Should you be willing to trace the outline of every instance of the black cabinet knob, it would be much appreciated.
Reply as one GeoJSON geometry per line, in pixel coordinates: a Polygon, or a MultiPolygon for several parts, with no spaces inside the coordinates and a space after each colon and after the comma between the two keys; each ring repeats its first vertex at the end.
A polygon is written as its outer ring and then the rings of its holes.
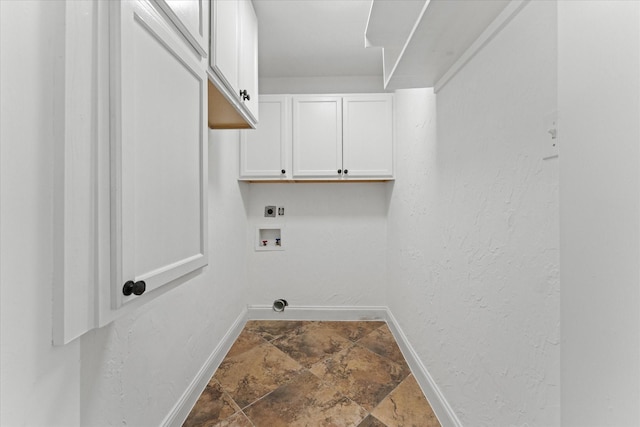
{"type": "Polygon", "coordinates": [[[133,294],[138,296],[143,294],[145,292],[146,288],[146,283],[143,281],[137,281],[139,282],[135,282],[133,286],[133,294]]]}
{"type": "Polygon", "coordinates": [[[285,168],[284,170],[283,168],[281,171],[281,174],[285,174],[286,172],[285,168]]]}
{"type": "Polygon", "coordinates": [[[348,169],[345,169],[344,172],[344,174],[348,174],[348,169]]]}
{"type": "Polygon", "coordinates": [[[246,101],[250,100],[250,96],[247,91],[246,89],[244,90],[240,90],[240,96],[242,99],[242,100],[246,101]]]}
{"type": "Polygon", "coordinates": [[[123,285],[123,294],[126,296],[132,295],[134,287],[134,282],[130,280],[123,285]]]}
{"type": "Polygon", "coordinates": [[[129,296],[133,294],[138,296],[143,294],[146,289],[146,283],[143,281],[134,282],[130,280],[123,285],[123,293],[125,296],[129,296]]]}
{"type": "Polygon", "coordinates": [[[341,174],[342,172],[341,168],[340,170],[339,168],[337,171],[338,174],[341,174]]]}

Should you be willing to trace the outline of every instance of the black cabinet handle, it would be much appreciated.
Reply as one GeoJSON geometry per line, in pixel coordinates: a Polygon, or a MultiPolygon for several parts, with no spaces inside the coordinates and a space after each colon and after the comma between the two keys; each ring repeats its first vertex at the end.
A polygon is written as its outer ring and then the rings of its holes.
{"type": "Polygon", "coordinates": [[[133,286],[133,294],[138,296],[143,294],[145,292],[146,288],[146,283],[143,281],[137,281],[139,282],[135,282],[133,286]]]}
{"type": "Polygon", "coordinates": [[[146,283],[143,281],[134,282],[130,280],[123,285],[123,293],[125,296],[129,296],[133,294],[138,296],[143,294],[146,289],[146,283]]]}
{"type": "Polygon", "coordinates": [[[250,100],[250,96],[247,91],[246,89],[240,91],[240,96],[242,99],[242,100],[246,101],[250,100]]]}
{"type": "Polygon", "coordinates": [[[129,280],[123,286],[123,294],[126,296],[128,296],[132,294],[133,293],[134,283],[133,281],[129,280]]]}
{"type": "Polygon", "coordinates": [[[286,172],[285,168],[284,170],[283,168],[281,171],[281,174],[285,174],[286,172]]]}
{"type": "Polygon", "coordinates": [[[345,169],[344,172],[344,174],[348,174],[348,169],[345,169]]]}
{"type": "Polygon", "coordinates": [[[338,174],[341,174],[342,172],[341,168],[340,170],[339,168],[337,171],[338,174]]]}

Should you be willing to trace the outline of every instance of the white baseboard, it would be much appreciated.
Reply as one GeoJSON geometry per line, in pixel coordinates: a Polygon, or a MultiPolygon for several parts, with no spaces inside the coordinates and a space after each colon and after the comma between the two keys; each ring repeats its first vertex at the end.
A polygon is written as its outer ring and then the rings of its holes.
{"type": "Polygon", "coordinates": [[[182,425],[201,394],[233,344],[240,334],[247,320],[247,310],[245,307],[216,347],[182,396],[161,424],[164,427],[178,427],[182,425]]]}
{"type": "Polygon", "coordinates": [[[326,321],[385,321],[395,338],[415,378],[443,427],[462,427],[461,423],[437,386],[435,382],[413,348],[393,315],[387,307],[329,306],[315,306],[287,307],[283,312],[274,312],[271,306],[261,305],[252,305],[243,310],[198,373],[183,395],[162,423],[163,427],[181,426],[210,379],[241,332],[247,320],[303,320],[326,321]]]}
{"type": "Polygon", "coordinates": [[[439,421],[443,427],[462,427],[462,424],[438,387],[426,368],[421,361],[391,312],[387,309],[387,324],[400,348],[416,380],[430,404],[439,421]]]}
{"type": "Polygon", "coordinates": [[[387,307],[332,306],[303,306],[287,307],[283,312],[275,312],[271,306],[263,305],[250,305],[248,308],[248,320],[299,320],[322,321],[369,321],[373,320],[382,321],[387,321],[387,307]]]}

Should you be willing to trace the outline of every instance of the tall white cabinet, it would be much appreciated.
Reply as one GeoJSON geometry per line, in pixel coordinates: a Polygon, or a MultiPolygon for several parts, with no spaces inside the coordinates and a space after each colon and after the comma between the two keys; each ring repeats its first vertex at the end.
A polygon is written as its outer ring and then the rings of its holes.
{"type": "Polygon", "coordinates": [[[150,292],[207,264],[206,252],[206,168],[207,136],[205,118],[206,106],[207,75],[199,57],[191,53],[176,33],[148,2],[144,1],[113,2],[112,44],[113,48],[112,91],[113,130],[112,145],[112,255],[113,309],[138,297],[138,293],[150,292]]]}
{"type": "Polygon", "coordinates": [[[95,3],[93,7],[84,7],[90,3],[68,0],[67,19],[96,23],[84,26],[66,25],[66,45],[78,47],[65,52],[61,101],[64,106],[64,118],[56,145],[55,240],[54,343],[65,344],[93,328],[101,326],[147,302],[198,273],[208,264],[207,231],[207,60],[201,53],[203,28],[208,28],[206,6],[198,0],[181,2],[179,9],[172,1],[134,0],[95,3]],[[88,85],[88,90],[77,91],[77,76],[97,76],[79,79],[88,85]],[[79,225],[85,231],[75,232],[79,225]]]}

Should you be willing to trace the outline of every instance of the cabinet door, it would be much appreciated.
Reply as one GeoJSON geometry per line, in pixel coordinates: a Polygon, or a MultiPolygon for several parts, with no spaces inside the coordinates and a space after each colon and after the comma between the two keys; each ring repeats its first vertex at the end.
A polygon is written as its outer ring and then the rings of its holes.
{"type": "Polygon", "coordinates": [[[344,177],[357,178],[393,178],[394,157],[393,142],[394,135],[393,128],[393,95],[389,94],[360,95],[347,96],[343,98],[344,117],[343,130],[343,167],[347,172],[344,177]]]}
{"type": "Polygon", "coordinates": [[[207,134],[205,121],[207,80],[205,64],[197,61],[180,38],[149,3],[143,0],[112,3],[112,100],[112,219],[112,308],[118,308],[124,304],[147,299],[159,288],[207,265],[207,221],[206,184],[207,134]],[[123,296],[123,284],[128,281],[146,282],[146,293],[141,296],[123,296]]]}
{"type": "Polygon", "coordinates": [[[239,72],[239,87],[240,91],[246,91],[246,96],[242,97],[244,104],[257,123],[259,119],[258,96],[258,22],[251,0],[240,0],[239,4],[240,18],[240,46],[239,53],[240,57],[239,72]]]}
{"type": "Polygon", "coordinates": [[[294,178],[340,178],[342,169],[342,98],[333,96],[300,96],[293,98],[293,172],[294,178]]]}
{"type": "Polygon", "coordinates": [[[239,20],[239,0],[215,0],[211,2],[211,41],[210,64],[211,68],[228,88],[234,99],[238,99],[239,89],[238,73],[239,65],[239,39],[240,35],[239,20]]]}
{"type": "Polygon", "coordinates": [[[155,0],[158,5],[167,15],[182,34],[197,52],[202,56],[206,56],[208,42],[207,23],[209,12],[209,0],[155,0]]]}
{"type": "Polygon", "coordinates": [[[240,159],[240,179],[287,179],[291,177],[289,148],[291,143],[290,97],[277,95],[262,95],[259,104],[261,120],[255,130],[241,130],[240,159]]]}

